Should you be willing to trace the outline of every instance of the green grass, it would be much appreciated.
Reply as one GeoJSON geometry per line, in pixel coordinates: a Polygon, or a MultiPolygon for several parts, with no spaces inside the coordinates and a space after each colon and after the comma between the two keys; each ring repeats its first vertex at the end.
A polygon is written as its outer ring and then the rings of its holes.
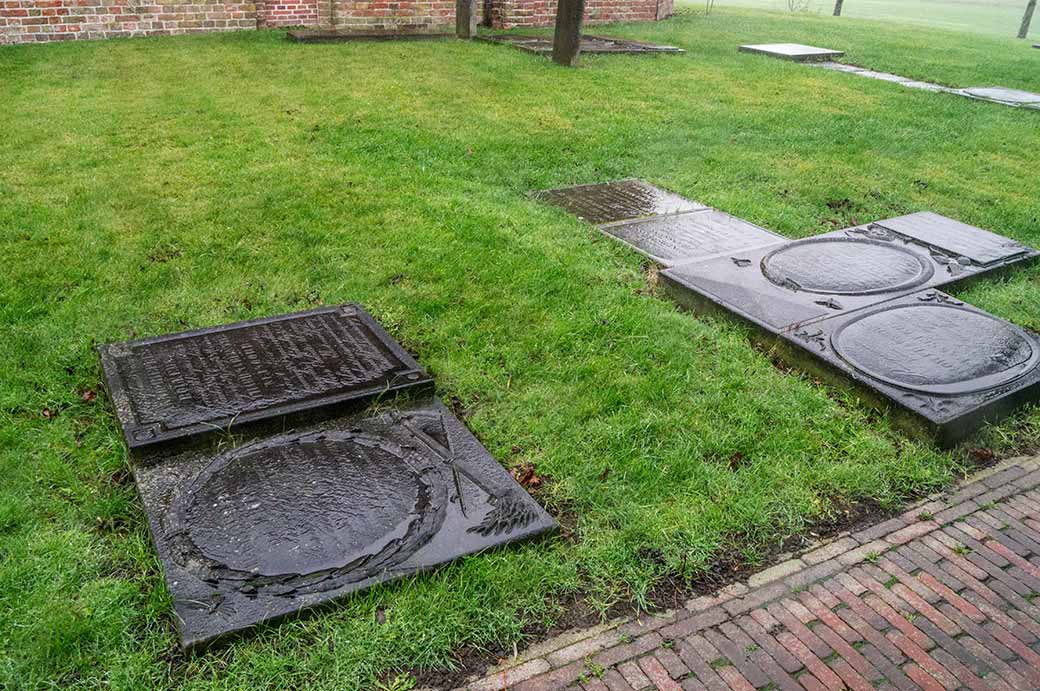
{"type": "MultiPolygon", "coordinates": [[[[707,18],[689,13],[665,23],[596,30],[684,46],[684,56],[586,58],[577,71],[499,45],[453,42],[300,46],[273,32],[0,48],[0,257],[0,688],[364,689],[397,670],[451,667],[459,648],[507,646],[524,639],[524,626],[551,623],[563,598],[581,593],[597,608],[630,599],[647,606],[649,592],[664,576],[696,577],[720,555],[739,550],[751,563],[841,503],[870,498],[888,505],[952,481],[964,459],[910,441],[852,397],[772,365],[738,324],[684,315],[655,294],[639,258],[564,212],[528,200],[526,190],[638,175],[792,237],[803,237],[852,223],[928,208],[1039,245],[1040,200],[1035,190],[1040,115],[738,53],[736,44],[765,38],[841,46],[854,62],[908,75],[965,84],[995,83],[1040,90],[1039,54],[1018,43],[850,20],[722,12],[707,18]],[[577,526],[572,534],[469,558],[431,574],[374,589],[313,617],[268,628],[212,653],[186,660],[177,654],[170,604],[108,402],[81,398],[101,385],[94,344],[352,300],[364,302],[436,377],[442,396],[455,397],[472,413],[468,424],[505,466],[531,462],[548,481],[538,498],[577,526]],[[738,452],[746,461],[734,471],[727,461],[738,452]]],[[[1040,328],[1040,269],[1033,267],[956,292],[976,305],[1024,325],[1040,328]]],[[[1005,451],[1040,441],[1040,414],[1034,409],[975,440],[1005,451]]]]}
{"type": "MultiPolygon", "coordinates": [[[[1017,36],[1026,6],[1026,0],[845,0],[841,16],[846,18],[878,20],[912,26],[917,25],[1008,38],[1017,36]]],[[[791,12],[792,3],[788,0],[717,0],[716,6],[758,9],[780,12],[791,12]]],[[[825,16],[833,14],[834,0],[792,0],[799,11],[825,16]]],[[[1040,16],[1035,16],[1028,36],[1034,40],[1040,36],[1040,16]]],[[[700,9],[705,7],[706,0],[682,0],[683,6],[700,9]]],[[[964,36],[963,41],[974,40],[972,36],[964,36]]]]}

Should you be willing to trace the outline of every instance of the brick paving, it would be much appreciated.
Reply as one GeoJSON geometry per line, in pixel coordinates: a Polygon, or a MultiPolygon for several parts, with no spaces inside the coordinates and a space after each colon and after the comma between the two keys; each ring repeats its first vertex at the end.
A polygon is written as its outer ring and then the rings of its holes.
{"type": "Polygon", "coordinates": [[[573,631],[535,646],[462,687],[474,691],[565,689],[592,691],[663,691],[924,689],[928,691],[1040,689],[1040,457],[1009,460],[946,495],[930,498],[893,519],[844,535],[713,594],[689,600],[684,609],[607,623],[584,631],[573,631]]]}

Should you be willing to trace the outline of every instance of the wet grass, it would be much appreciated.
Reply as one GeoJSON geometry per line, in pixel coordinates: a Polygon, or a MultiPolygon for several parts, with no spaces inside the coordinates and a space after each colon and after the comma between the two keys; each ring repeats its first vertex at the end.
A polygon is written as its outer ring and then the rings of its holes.
{"type": "MultiPolygon", "coordinates": [[[[914,76],[967,84],[996,83],[1040,90],[1035,52],[1013,42],[849,21],[720,12],[708,18],[690,14],[659,24],[597,30],[686,47],[685,56],[587,58],[574,72],[504,46],[457,42],[299,46],[273,32],[0,49],[0,239],[4,261],[0,299],[0,688],[366,689],[404,669],[451,667],[461,646],[512,647],[527,627],[552,623],[563,598],[581,593],[594,608],[629,600],[645,605],[662,578],[696,579],[723,553],[751,562],[841,505],[868,499],[889,506],[949,482],[964,469],[965,452],[943,453],[908,440],[852,397],[772,364],[737,324],[687,316],[656,295],[638,258],[562,212],[526,199],[526,190],[629,176],[643,177],[782,233],[802,237],[852,223],[926,208],[1040,244],[1038,115],[737,53],[737,43],[772,39],[846,47],[853,62],[914,76]],[[437,378],[441,394],[465,408],[471,428],[505,466],[532,463],[547,480],[538,498],[576,526],[571,534],[464,560],[432,574],[377,588],[307,619],[267,628],[226,648],[187,660],[177,655],[169,603],[109,404],[102,393],[94,344],[341,302],[365,303],[437,378]]],[[[959,292],[961,297],[1020,324],[1040,328],[1040,269],[1031,267],[959,292]]],[[[1040,440],[1040,412],[1030,410],[973,442],[1007,453],[1040,440]]]]}

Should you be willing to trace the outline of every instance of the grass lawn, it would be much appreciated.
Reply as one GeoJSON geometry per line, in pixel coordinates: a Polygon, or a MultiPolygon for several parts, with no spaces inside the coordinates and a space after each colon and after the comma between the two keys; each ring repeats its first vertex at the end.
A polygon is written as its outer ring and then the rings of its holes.
{"type": "MultiPolygon", "coordinates": [[[[576,71],[503,46],[452,41],[303,46],[268,32],[0,48],[0,334],[0,687],[14,689],[366,689],[402,670],[450,667],[462,647],[511,648],[528,630],[553,623],[569,596],[602,610],[622,601],[651,606],[653,587],[669,577],[691,582],[720,559],[757,563],[782,541],[855,501],[891,505],[949,482],[966,469],[967,450],[946,454],[909,440],[851,397],[772,363],[738,324],[683,315],[659,295],[641,259],[565,213],[527,199],[530,189],[636,175],[793,237],[927,208],[1040,245],[1040,114],[737,53],[739,42],[796,41],[845,48],[851,63],[961,85],[998,84],[1040,91],[1040,53],[1019,42],[879,23],[726,10],[707,17],[688,12],[664,23],[596,29],[688,49],[679,56],[587,57],[576,71]],[[532,463],[547,480],[537,497],[573,528],[561,536],[470,558],[431,574],[381,587],[306,619],[268,628],[212,653],[185,660],[176,651],[171,609],[110,406],[102,392],[94,344],[357,300],[365,304],[436,376],[441,394],[467,409],[469,426],[505,466],[532,463]]],[[[1040,266],[957,291],[958,296],[1019,324],[1040,330],[1040,266]]],[[[1040,444],[1040,411],[1033,409],[974,440],[1005,454],[1040,444]]]]}
{"type": "MultiPolygon", "coordinates": [[[[922,25],[974,33],[988,34],[994,37],[1011,38],[1017,36],[1028,0],[845,0],[841,16],[849,18],[866,18],[912,25],[922,25]]],[[[716,6],[760,9],[790,12],[791,0],[717,0],[716,6]]],[[[808,12],[826,15],[832,14],[835,4],[835,0],[793,0],[795,6],[808,12]]],[[[1028,36],[1033,39],[1040,37],[1040,16],[1035,16],[1028,36]]],[[[706,0],[681,0],[686,7],[704,9],[706,0]]]]}

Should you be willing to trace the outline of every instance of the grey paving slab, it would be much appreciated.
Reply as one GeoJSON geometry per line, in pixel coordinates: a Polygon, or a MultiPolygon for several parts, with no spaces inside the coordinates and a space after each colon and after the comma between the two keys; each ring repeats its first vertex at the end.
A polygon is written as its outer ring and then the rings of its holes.
{"type": "Polygon", "coordinates": [[[605,234],[620,241],[663,266],[670,266],[708,258],[723,254],[745,251],[753,248],[784,241],[782,236],[720,211],[708,210],[603,225],[599,227],[605,234]]]}
{"type": "Polygon", "coordinates": [[[99,350],[107,386],[129,448],[135,450],[179,440],[201,437],[244,425],[368,400],[395,391],[432,386],[432,381],[415,360],[360,306],[351,304],[102,346],[99,350]]]}
{"type": "Polygon", "coordinates": [[[557,526],[553,520],[438,400],[395,408],[340,417],[284,433],[243,439],[232,447],[195,448],[135,467],[135,478],[164,570],[184,649],[202,646],[241,630],[344,597],[370,586],[412,574],[491,547],[538,535],[557,526]]]}
{"type": "Polygon", "coordinates": [[[738,49],[742,52],[760,54],[782,59],[802,62],[824,60],[831,60],[843,56],[845,52],[835,50],[793,43],[776,43],[772,44],[757,44],[741,45],[738,49]]]}
{"type": "Polygon", "coordinates": [[[1040,106],[1040,94],[1016,89],[995,86],[993,87],[973,87],[962,89],[963,94],[976,99],[991,101],[1013,106],[1040,106]]]}
{"type": "Polygon", "coordinates": [[[532,192],[533,198],[558,206],[590,223],[602,224],[654,216],[683,213],[708,209],[705,205],[690,200],[641,180],[629,179],[605,183],[582,185],[532,192]]]}

